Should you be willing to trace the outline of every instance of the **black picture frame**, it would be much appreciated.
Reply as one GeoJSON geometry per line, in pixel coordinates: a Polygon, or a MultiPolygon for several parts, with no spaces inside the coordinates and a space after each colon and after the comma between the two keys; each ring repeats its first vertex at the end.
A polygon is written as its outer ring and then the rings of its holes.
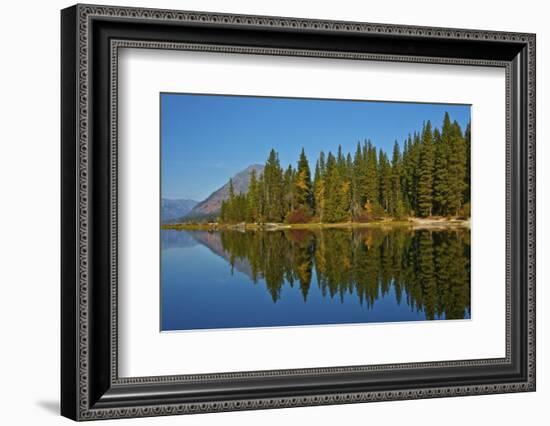
{"type": "Polygon", "coordinates": [[[255,16],[88,5],[76,5],[61,11],[61,110],[62,271],[61,288],[61,414],[75,420],[84,420],[240,410],[529,391],[535,391],[535,38],[533,34],[255,16]],[[507,202],[506,223],[506,351],[505,358],[370,366],[330,366],[314,369],[265,371],[186,376],[119,378],[117,352],[117,167],[116,127],[117,49],[124,46],[166,49],[188,48],[272,55],[292,55],[350,59],[494,66],[506,68],[507,140],[506,189],[507,202]]]}

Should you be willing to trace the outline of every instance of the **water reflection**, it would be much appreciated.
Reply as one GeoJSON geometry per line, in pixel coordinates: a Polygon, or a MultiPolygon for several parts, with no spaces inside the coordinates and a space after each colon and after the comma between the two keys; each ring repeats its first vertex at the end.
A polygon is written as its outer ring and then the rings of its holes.
{"type": "MultiPolygon", "coordinates": [[[[174,272],[173,260],[163,255],[163,268],[168,268],[169,276],[164,274],[163,283],[178,289],[178,302],[164,300],[166,319],[165,324],[168,329],[276,325],[293,325],[319,323],[374,322],[379,317],[387,321],[447,319],[462,319],[470,317],[470,243],[468,230],[411,230],[407,228],[385,229],[363,228],[358,229],[291,230],[277,231],[162,231],[163,250],[171,249],[178,238],[188,245],[188,238],[176,237],[172,234],[186,234],[208,249],[210,254],[228,263],[227,274],[236,279],[234,299],[227,298],[231,291],[228,285],[210,293],[208,304],[219,306],[215,312],[216,319],[202,318],[198,312],[190,325],[181,316],[189,315],[194,306],[184,299],[191,297],[192,288],[185,290],[185,271],[174,272]],[[241,309],[251,310],[250,304],[263,308],[245,318],[239,310],[239,300],[243,300],[241,309]],[[258,293],[258,287],[269,294],[270,308],[258,293]],[[299,291],[302,308],[291,300],[294,291],[299,291]],[[348,316],[345,311],[346,305],[360,305],[361,311],[350,308],[348,316]],[[248,280],[249,291],[237,286],[248,280]],[[383,312],[369,317],[361,312],[383,312]],[[335,308],[334,301],[345,308],[335,308]]],[[[204,253],[199,261],[205,276],[203,285],[209,286],[208,279],[223,279],[224,273],[207,269],[211,261],[204,253]]],[[[179,260],[189,265],[193,258],[189,255],[179,260]]]]}
{"type": "Polygon", "coordinates": [[[281,296],[281,290],[286,282],[291,286],[298,284],[305,302],[312,284],[312,274],[315,269],[318,285],[324,297],[339,297],[343,302],[345,293],[355,294],[361,304],[371,308],[379,297],[388,293],[391,286],[395,287],[397,303],[405,302],[414,309],[426,311],[427,320],[443,316],[448,319],[465,318],[470,308],[470,250],[465,231],[438,231],[422,230],[411,232],[404,230],[395,230],[390,232],[368,229],[357,230],[329,229],[321,231],[296,230],[264,232],[246,232],[224,231],[220,233],[221,245],[233,267],[238,260],[249,264],[251,279],[255,282],[263,278],[273,301],[277,302],[281,296]]]}

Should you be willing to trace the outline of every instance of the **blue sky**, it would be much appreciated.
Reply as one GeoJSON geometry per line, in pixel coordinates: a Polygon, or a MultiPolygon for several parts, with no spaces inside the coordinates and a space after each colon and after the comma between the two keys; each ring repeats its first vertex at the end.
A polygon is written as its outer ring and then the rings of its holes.
{"type": "Polygon", "coordinates": [[[232,96],[175,94],[161,93],[161,158],[162,198],[187,198],[201,201],[226,182],[232,176],[252,164],[263,164],[272,147],[278,152],[281,164],[285,168],[290,164],[296,165],[300,151],[304,148],[312,169],[321,150],[336,152],[340,144],[344,153],[354,152],[358,141],[369,139],[378,147],[391,154],[395,139],[402,146],[409,133],[421,130],[424,121],[430,120],[435,127],[440,127],[446,110],[450,113],[451,120],[457,120],[463,129],[470,119],[470,106],[463,105],[380,102],[232,96]]]}

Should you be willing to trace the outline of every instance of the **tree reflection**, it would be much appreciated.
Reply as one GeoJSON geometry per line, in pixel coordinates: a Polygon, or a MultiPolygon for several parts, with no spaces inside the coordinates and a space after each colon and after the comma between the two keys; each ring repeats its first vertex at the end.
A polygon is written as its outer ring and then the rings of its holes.
{"type": "Polygon", "coordinates": [[[406,303],[412,310],[424,311],[427,319],[463,319],[470,311],[470,250],[469,231],[460,229],[446,230],[413,230],[402,228],[388,230],[367,228],[357,229],[340,229],[265,231],[240,232],[232,230],[220,231],[221,247],[233,269],[236,262],[249,264],[248,273],[255,284],[262,278],[274,303],[281,298],[282,287],[286,284],[293,286],[297,285],[306,304],[312,284],[318,286],[323,297],[338,298],[343,301],[345,295],[355,295],[360,303],[368,308],[372,307],[380,297],[389,294],[393,286],[397,304],[406,303]]]}

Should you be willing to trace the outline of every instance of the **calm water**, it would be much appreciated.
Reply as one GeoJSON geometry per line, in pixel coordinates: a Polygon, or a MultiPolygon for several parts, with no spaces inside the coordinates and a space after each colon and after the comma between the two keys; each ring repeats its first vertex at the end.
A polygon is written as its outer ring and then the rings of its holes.
{"type": "Polygon", "coordinates": [[[304,325],[455,319],[470,318],[470,243],[468,230],[449,230],[445,231],[396,229],[363,229],[358,230],[328,229],[321,231],[223,231],[219,232],[162,230],[161,281],[161,327],[163,331],[198,329],[304,325]]]}

